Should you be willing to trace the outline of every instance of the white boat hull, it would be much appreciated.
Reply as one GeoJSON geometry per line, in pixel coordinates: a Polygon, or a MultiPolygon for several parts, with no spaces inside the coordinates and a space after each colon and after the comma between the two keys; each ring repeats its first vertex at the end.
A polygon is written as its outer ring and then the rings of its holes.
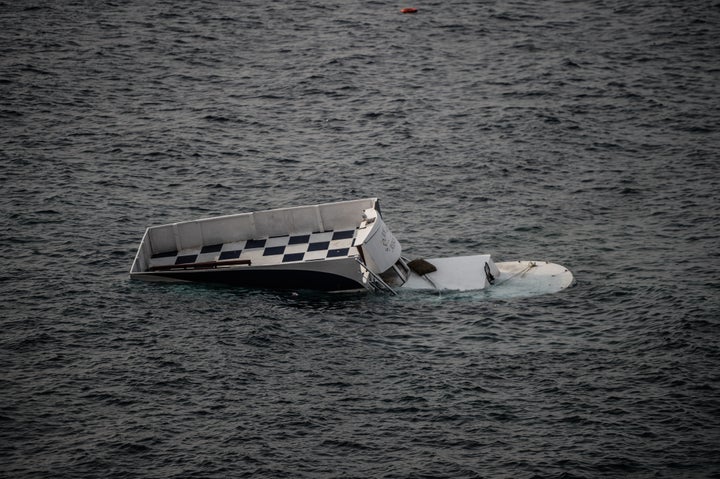
{"type": "Polygon", "coordinates": [[[425,260],[435,267],[436,271],[421,276],[411,270],[407,280],[401,288],[425,290],[453,290],[457,291],[478,290],[488,288],[499,274],[499,270],[495,267],[490,255],[473,255],[442,258],[433,258],[425,260]],[[490,275],[485,272],[486,264],[490,275]]]}
{"type": "Polygon", "coordinates": [[[538,294],[554,293],[563,290],[573,283],[573,275],[566,267],[557,264],[541,261],[519,261],[494,263],[489,254],[468,256],[441,258],[433,258],[426,260],[438,270],[421,276],[412,271],[404,284],[401,289],[452,291],[470,291],[487,289],[509,293],[515,292],[530,296],[538,294]]]}

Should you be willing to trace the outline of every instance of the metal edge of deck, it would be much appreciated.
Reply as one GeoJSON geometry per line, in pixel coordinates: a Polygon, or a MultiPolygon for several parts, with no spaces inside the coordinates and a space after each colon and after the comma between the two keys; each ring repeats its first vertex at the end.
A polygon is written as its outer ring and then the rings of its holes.
{"type": "Polygon", "coordinates": [[[196,282],[228,285],[241,287],[282,290],[314,290],[332,292],[365,290],[369,289],[364,280],[361,268],[355,257],[312,261],[297,263],[260,266],[255,267],[243,265],[213,268],[143,272],[132,273],[130,278],[154,282],[196,282]]]}

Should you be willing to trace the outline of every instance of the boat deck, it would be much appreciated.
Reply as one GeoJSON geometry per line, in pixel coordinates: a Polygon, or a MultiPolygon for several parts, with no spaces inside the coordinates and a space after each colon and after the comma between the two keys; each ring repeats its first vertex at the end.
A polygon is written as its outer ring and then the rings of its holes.
{"type": "Polygon", "coordinates": [[[208,245],[201,247],[161,253],[153,255],[150,260],[148,271],[201,267],[210,267],[238,265],[266,266],[287,263],[330,259],[359,255],[358,250],[354,245],[357,228],[337,231],[330,231],[299,235],[276,236],[262,239],[255,239],[219,244],[208,245]]]}

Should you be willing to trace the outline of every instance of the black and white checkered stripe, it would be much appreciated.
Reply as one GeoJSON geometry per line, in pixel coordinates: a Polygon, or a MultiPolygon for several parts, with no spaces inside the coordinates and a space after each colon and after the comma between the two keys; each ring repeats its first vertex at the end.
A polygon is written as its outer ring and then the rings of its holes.
{"type": "Polygon", "coordinates": [[[161,253],[153,255],[151,259],[151,267],[157,267],[230,260],[250,260],[252,264],[274,264],[328,259],[348,256],[355,253],[354,242],[356,230],[331,231],[301,235],[272,237],[258,240],[245,240],[237,242],[209,245],[199,248],[161,253]]]}

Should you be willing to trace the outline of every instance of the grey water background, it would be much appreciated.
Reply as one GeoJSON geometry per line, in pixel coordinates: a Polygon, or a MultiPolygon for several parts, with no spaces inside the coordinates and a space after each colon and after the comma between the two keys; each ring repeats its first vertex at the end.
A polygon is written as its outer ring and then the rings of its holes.
{"type": "Polygon", "coordinates": [[[711,1],[419,1],[413,4],[374,1],[302,2],[205,0],[162,2],[36,1],[0,1],[0,240],[4,251],[0,281],[0,475],[4,477],[210,477],[409,477],[487,478],[720,477],[720,309],[719,292],[720,3],[711,1]],[[200,217],[370,196],[380,196],[385,219],[411,258],[492,252],[496,260],[535,259],[559,262],[572,270],[578,283],[560,294],[523,299],[489,297],[483,293],[336,296],[130,282],[127,273],[145,226],[200,217]],[[420,9],[414,16],[398,13],[405,5],[420,9]]]}

